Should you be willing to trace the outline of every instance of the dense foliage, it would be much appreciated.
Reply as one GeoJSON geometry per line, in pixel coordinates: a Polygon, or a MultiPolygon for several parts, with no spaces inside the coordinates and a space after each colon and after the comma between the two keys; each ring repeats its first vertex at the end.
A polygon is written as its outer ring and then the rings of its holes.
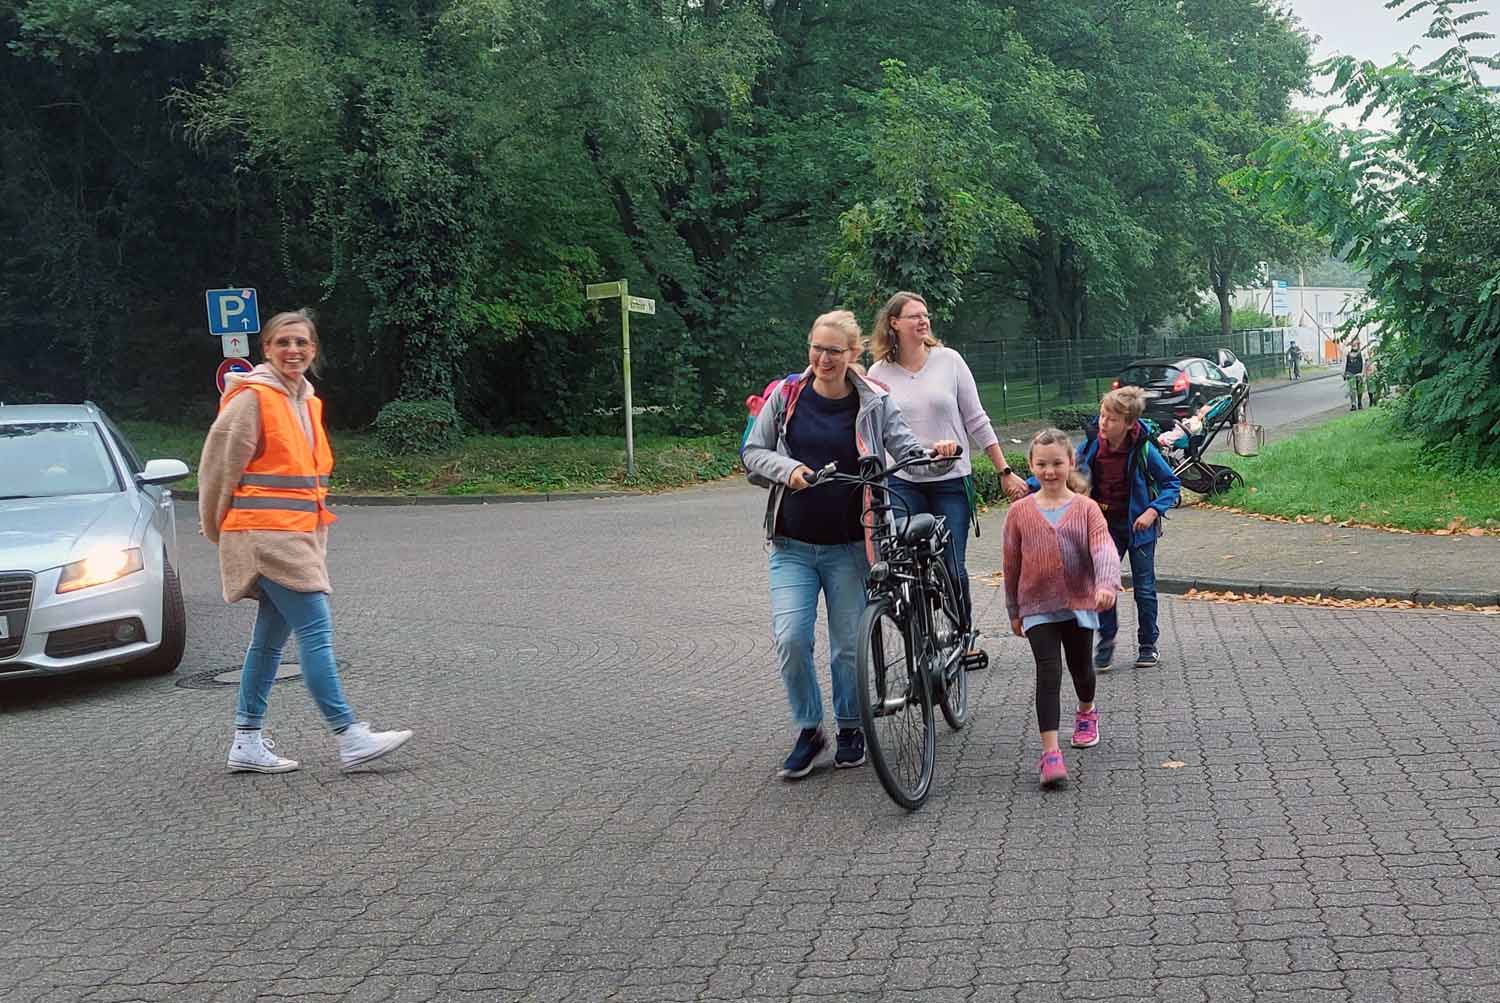
{"type": "Polygon", "coordinates": [[[368,424],[389,401],[450,401],[470,425],[499,431],[588,432],[618,427],[619,352],[614,304],[585,301],[584,283],[624,277],[659,309],[632,329],[636,402],[674,431],[716,430],[748,391],[796,362],[810,316],[843,301],[863,313],[896,286],[915,286],[932,296],[948,340],[1028,333],[1068,343],[1136,335],[1197,306],[1203,289],[1249,278],[1254,262],[1286,251],[1284,222],[1240,203],[1215,182],[1287,117],[1289,95],[1306,82],[1307,40],[1273,0],[871,0],[857,4],[827,0],[415,0],[408,2],[225,0],[19,0],[0,9],[0,301],[0,389],[7,398],[96,398],[134,417],[206,417],[218,346],[203,327],[203,288],[253,284],[265,308],[316,307],[324,340],[330,413],[344,426],[368,424]]]}
{"type": "Polygon", "coordinates": [[[1318,228],[1338,248],[1348,247],[1350,263],[1370,270],[1370,308],[1363,319],[1384,329],[1379,354],[1382,380],[1408,388],[1402,402],[1407,427],[1470,465],[1500,463],[1500,151],[1500,102],[1480,80],[1479,67],[1500,68],[1500,61],[1472,54],[1469,46],[1492,36],[1463,28],[1480,14],[1468,0],[1389,0],[1388,6],[1432,14],[1428,35],[1449,46],[1437,59],[1421,67],[1403,59],[1384,67],[1343,58],[1329,64],[1335,88],[1349,105],[1390,116],[1390,129],[1375,132],[1312,122],[1265,147],[1256,166],[1242,170],[1233,180],[1276,211],[1292,214],[1318,228]]]}

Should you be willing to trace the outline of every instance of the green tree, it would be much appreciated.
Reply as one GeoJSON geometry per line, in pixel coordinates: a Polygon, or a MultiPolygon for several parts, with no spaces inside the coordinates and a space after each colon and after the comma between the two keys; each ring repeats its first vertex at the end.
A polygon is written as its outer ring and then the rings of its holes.
{"type": "Polygon", "coordinates": [[[884,85],[871,104],[875,155],[870,159],[874,196],[856,203],[840,216],[841,245],[835,257],[834,277],[851,305],[871,310],[896,289],[921,289],[940,316],[949,316],[962,298],[964,279],[983,245],[1011,251],[1034,232],[1030,218],[1016,202],[992,186],[1007,170],[995,160],[1017,154],[995,135],[991,105],[964,85],[944,82],[934,70],[912,78],[899,60],[886,60],[884,85]]]}
{"type": "Polygon", "coordinates": [[[1469,46],[1490,36],[1463,28],[1480,13],[1464,0],[1394,1],[1389,5],[1411,15],[1427,9],[1433,15],[1427,36],[1449,43],[1446,51],[1423,67],[1402,59],[1383,67],[1342,57],[1325,65],[1348,106],[1361,107],[1365,118],[1383,110],[1393,118],[1388,132],[1340,128],[1320,119],[1264,147],[1255,166],[1240,171],[1233,181],[1268,206],[1314,225],[1335,248],[1349,247],[1349,262],[1369,270],[1371,307],[1362,320],[1383,329],[1380,357],[1386,381],[1405,385],[1408,424],[1431,443],[1444,446],[1465,463],[1500,462],[1500,274],[1500,160],[1495,153],[1500,109],[1478,74],[1481,66],[1500,67],[1500,61],[1474,54],[1469,46]]]}

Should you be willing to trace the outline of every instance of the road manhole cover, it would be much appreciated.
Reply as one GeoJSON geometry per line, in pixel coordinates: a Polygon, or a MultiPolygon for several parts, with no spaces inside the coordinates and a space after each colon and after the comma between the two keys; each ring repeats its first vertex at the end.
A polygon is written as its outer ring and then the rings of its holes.
{"type": "MultiPolygon", "coordinates": [[[[177,687],[191,689],[214,689],[224,687],[237,687],[240,681],[241,667],[236,666],[225,669],[204,671],[177,678],[177,687]]],[[[294,662],[282,662],[273,681],[277,683],[301,677],[301,664],[294,662]]],[[[347,664],[340,660],[337,664],[341,674],[347,670],[347,664]]]]}

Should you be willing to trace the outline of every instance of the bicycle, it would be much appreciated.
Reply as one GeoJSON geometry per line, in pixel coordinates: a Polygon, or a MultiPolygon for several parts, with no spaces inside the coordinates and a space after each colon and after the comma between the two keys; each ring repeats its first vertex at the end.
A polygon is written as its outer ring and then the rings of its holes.
{"type": "Polygon", "coordinates": [[[972,651],[978,636],[943,557],[952,535],[942,516],[895,513],[887,482],[899,470],[944,459],[926,451],[888,467],[875,458],[862,459],[860,475],[842,474],[831,463],[807,478],[809,486],[838,482],[867,489],[863,519],[868,519],[878,558],[867,575],[867,603],[859,629],[857,656],[858,692],[868,755],[885,790],[894,802],[911,811],[920,808],[930,794],[936,766],[935,704],[952,730],[964,728],[969,714],[967,672],[989,664],[986,652],[972,651]]]}

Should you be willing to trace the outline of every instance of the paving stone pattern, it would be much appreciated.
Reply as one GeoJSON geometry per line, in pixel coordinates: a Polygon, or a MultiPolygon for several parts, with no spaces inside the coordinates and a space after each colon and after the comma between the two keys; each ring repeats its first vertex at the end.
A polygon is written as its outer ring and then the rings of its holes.
{"type": "MultiPolygon", "coordinates": [[[[1102,745],[1069,755],[1070,788],[1038,792],[1031,667],[1024,641],[992,637],[993,668],[973,676],[971,726],[940,735],[937,789],[925,810],[909,815],[888,802],[871,769],[818,771],[797,785],[773,777],[792,736],[771,650],[758,492],[735,487],[648,498],[533,506],[344,510],[333,539],[337,642],[354,708],[380,725],[413,726],[417,739],[376,770],[345,776],[299,682],[275,686],[269,723],[280,752],[303,760],[302,771],[275,777],[224,772],[234,692],[102,676],[0,687],[0,998],[8,1001],[831,1000],[1467,1001],[1500,999],[1500,772],[1494,665],[1500,621],[1473,615],[1222,606],[1165,599],[1162,666],[1116,670],[1101,680],[1102,745]]],[[[235,664],[254,611],[219,602],[212,549],[183,527],[191,634],[185,674],[235,664]]],[[[999,593],[981,584],[976,595],[986,625],[1002,628],[999,593]]],[[[976,572],[998,564],[998,532],[974,542],[976,572]]]]}

